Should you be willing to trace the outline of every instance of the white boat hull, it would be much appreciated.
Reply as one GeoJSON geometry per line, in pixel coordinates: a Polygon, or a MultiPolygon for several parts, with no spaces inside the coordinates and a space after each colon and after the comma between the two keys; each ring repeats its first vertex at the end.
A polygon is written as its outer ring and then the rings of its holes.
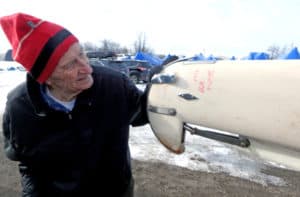
{"type": "MultiPolygon", "coordinates": [[[[164,82],[152,85],[149,92],[148,99],[148,114],[151,126],[156,136],[166,147],[174,152],[179,153],[184,152],[184,134],[185,136],[184,124],[188,123],[215,129],[232,133],[234,135],[241,135],[247,137],[250,141],[257,140],[270,147],[273,147],[274,152],[278,153],[283,151],[286,156],[289,151],[293,158],[299,161],[295,166],[300,166],[300,60],[279,60],[247,61],[238,61],[199,62],[189,61],[183,61],[168,65],[164,69],[159,75],[161,76],[174,76],[175,82],[164,82]]],[[[258,150],[267,150],[266,146],[258,150]]],[[[160,77],[155,75],[152,80],[155,81],[155,77],[160,77]]],[[[255,149],[254,144],[249,147],[255,149]]]]}

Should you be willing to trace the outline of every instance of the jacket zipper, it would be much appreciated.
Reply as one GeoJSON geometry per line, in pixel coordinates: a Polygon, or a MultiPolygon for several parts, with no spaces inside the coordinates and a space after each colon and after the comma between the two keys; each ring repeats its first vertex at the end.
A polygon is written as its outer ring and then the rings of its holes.
{"type": "Polygon", "coordinates": [[[72,120],[72,114],[70,113],[68,113],[68,116],[69,120],[72,120]]]}

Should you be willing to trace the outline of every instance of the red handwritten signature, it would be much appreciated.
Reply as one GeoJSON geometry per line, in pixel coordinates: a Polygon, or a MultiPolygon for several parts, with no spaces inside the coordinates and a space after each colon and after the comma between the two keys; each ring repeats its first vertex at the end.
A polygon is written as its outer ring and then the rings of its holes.
{"type": "Polygon", "coordinates": [[[196,84],[197,82],[197,89],[200,93],[204,94],[207,91],[211,90],[213,82],[214,74],[214,70],[207,70],[203,78],[200,75],[200,71],[198,70],[196,70],[193,75],[193,80],[196,84]]]}

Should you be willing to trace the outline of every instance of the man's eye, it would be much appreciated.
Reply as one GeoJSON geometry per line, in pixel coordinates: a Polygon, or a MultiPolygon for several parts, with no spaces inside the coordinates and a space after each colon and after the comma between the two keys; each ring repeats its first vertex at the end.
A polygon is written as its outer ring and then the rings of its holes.
{"type": "Polygon", "coordinates": [[[78,61],[74,60],[64,66],[65,69],[72,69],[76,63],[78,61]]]}
{"type": "Polygon", "coordinates": [[[80,59],[82,59],[86,58],[86,54],[82,51],[82,53],[81,51],[79,55],[80,59]]]}

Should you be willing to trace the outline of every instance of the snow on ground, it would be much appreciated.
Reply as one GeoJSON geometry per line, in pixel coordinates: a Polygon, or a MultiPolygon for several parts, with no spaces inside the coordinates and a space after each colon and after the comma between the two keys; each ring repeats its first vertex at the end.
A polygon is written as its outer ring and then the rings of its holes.
{"type": "Polygon", "coordinates": [[[146,161],[158,161],[173,165],[175,165],[193,170],[199,170],[214,173],[222,172],[230,174],[232,176],[238,177],[256,182],[265,185],[271,184],[281,186],[286,184],[283,179],[271,175],[265,174],[262,171],[268,167],[268,164],[266,163],[246,149],[204,138],[187,134],[185,146],[185,152],[181,154],[175,154],[166,149],[156,138],[152,132],[150,125],[148,125],[141,127],[137,127],[131,128],[130,144],[132,156],[134,159],[146,161]]]}
{"type": "MultiPolygon", "coordinates": [[[[256,182],[265,185],[271,184],[281,186],[286,185],[286,182],[281,178],[263,173],[262,171],[267,168],[270,163],[266,163],[246,149],[226,144],[212,140],[197,136],[192,136],[187,133],[185,147],[185,152],[181,154],[176,154],[169,151],[157,140],[153,133],[149,124],[142,127],[131,127],[130,140],[130,145],[132,157],[135,159],[145,161],[157,162],[157,161],[186,168],[193,170],[199,170],[214,173],[222,172],[227,173],[233,176],[238,177],[256,182]]],[[[25,72],[9,71],[9,72],[0,72],[0,87],[1,91],[0,98],[0,113],[2,114],[5,104],[7,93],[17,84],[25,79],[25,72]]],[[[145,85],[138,85],[139,89],[144,89],[145,85]]]]}
{"type": "Polygon", "coordinates": [[[18,84],[25,80],[26,72],[22,71],[0,71],[0,91],[1,89],[0,96],[0,114],[1,112],[1,115],[4,110],[5,105],[6,101],[6,96],[9,91],[18,84]]]}

